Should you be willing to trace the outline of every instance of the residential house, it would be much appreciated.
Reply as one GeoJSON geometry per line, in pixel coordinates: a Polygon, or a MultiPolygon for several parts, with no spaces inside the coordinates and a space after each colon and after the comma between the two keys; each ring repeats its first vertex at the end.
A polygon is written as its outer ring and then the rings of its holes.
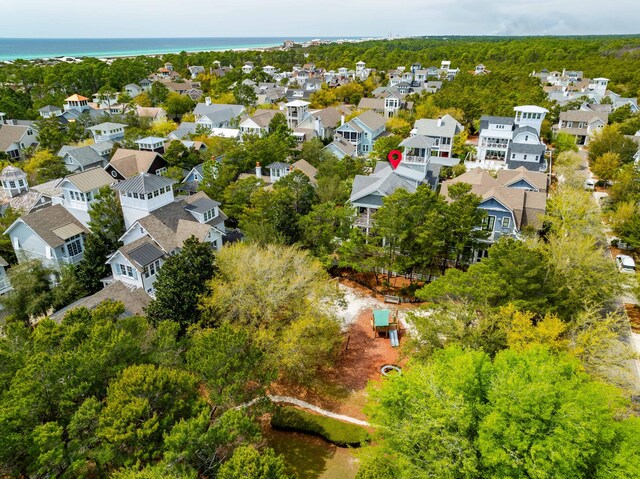
{"type": "Polygon", "coordinates": [[[594,134],[602,129],[608,122],[608,113],[595,111],[569,110],[560,113],[557,133],[565,133],[574,136],[578,145],[587,145],[594,134]]]}
{"type": "Polygon", "coordinates": [[[196,79],[200,74],[204,74],[205,70],[204,66],[189,66],[188,69],[191,75],[191,79],[196,79]]]}
{"type": "Polygon", "coordinates": [[[243,74],[248,74],[252,72],[254,68],[254,66],[253,62],[248,61],[246,62],[245,62],[241,69],[242,69],[243,74]]]}
{"type": "Polygon", "coordinates": [[[194,236],[200,241],[209,243],[213,249],[218,250],[222,247],[225,231],[224,222],[227,216],[219,209],[220,204],[212,200],[202,191],[190,196],[183,196],[175,199],[171,190],[171,180],[151,175],[141,175],[113,186],[120,192],[127,229],[120,239],[123,244],[106,262],[112,267],[113,281],[120,281],[135,288],[141,288],[149,294],[153,294],[153,286],[158,272],[167,257],[178,252],[188,238],[194,236]],[[140,211],[134,211],[133,216],[127,212],[131,209],[141,209],[147,212],[144,216],[140,216],[132,222],[131,219],[138,215],[140,211]]]}
{"type": "Polygon", "coordinates": [[[286,117],[289,128],[293,129],[299,126],[298,125],[304,118],[308,112],[308,110],[310,103],[306,101],[300,100],[294,100],[289,102],[284,105],[286,113],[286,117]]]}
{"type": "Polygon", "coordinates": [[[289,163],[279,162],[275,162],[270,164],[265,168],[269,169],[270,175],[270,183],[274,183],[285,176],[289,174],[291,165],[289,163]]]}
{"type": "Polygon", "coordinates": [[[486,69],[486,67],[482,64],[480,64],[476,66],[472,73],[474,75],[484,75],[490,73],[490,70],[486,69]]]}
{"type": "Polygon", "coordinates": [[[339,159],[342,159],[346,157],[353,157],[358,156],[357,146],[349,141],[341,137],[335,140],[324,148],[327,151],[335,156],[339,159]]]}
{"type": "Polygon", "coordinates": [[[36,259],[40,260],[45,266],[57,269],[66,264],[75,264],[82,260],[84,249],[84,238],[89,231],[83,224],[61,205],[55,205],[21,216],[3,233],[10,237],[15,252],[19,262],[36,259]]]}
{"type": "Polygon", "coordinates": [[[358,105],[358,109],[366,110],[368,109],[372,110],[386,118],[390,118],[396,116],[400,109],[409,109],[408,103],[404,101],[404,94],[393,92],[388,89],[377,98],[362,98],[358,105]]]}
{"type": "Polygon", "coordinates": [[[137,104],[135,112],[138,117],[148,119],[153,122],[160,122],[166,120],[167,117],[164,109],[159,107],[143,107],[137,104]]]}
{"type": "MultiPolygon", "coordinates": [[[[68,171],[72,173],[79,171],[84,171],[91,168],[98,167],[104,168],[108,162],[105,155],[104,156],[99,153],[104,150],[93,145],[81,146],[81,147],[65,145],[59,150],[57,154],[63,161],[68,171]]],[[[110,148],[107,152],[111,152],[110,148]]]]}
{"type": "Polygon", "coordinates": [[[147,151],[154,152],[160,154],[164,154],[165,150],[165,144],[168,140],[165,138],[149,136],[135,141],[138,146],[139,150],[143,151],[147,151]]]}
{"type": "Polygon", "coordinates": [[[194,113],[197,125],[203,125],[210,129],[217,128],[227,128],[231,126],[234,120],[244,113],[245,109],[242,105],[224,104],[215,104],[211,103],[211,99],[207,97],[204,103],[199,103],[194,110],[194,113]]]}
{"type": "Polygon", "coordinates": [[[357,155],[367,154],[372,151],[373,145],[376,139],[385,132],[386,118],[370,110],[368,110],[335,129],[334,140],[344,140],[356,146],[357,155]]]}
{"type": "Polygon", "coordinates": [[[447,114],[437,119],[420,119],[415,121],[414,126],[411,132],[411,136],[423,136],[429,138],[433,141],[431,148],[431,152],[433,156],[442,157],[453,157],[453,151],[452,153],[454,137],[462,132],[464,128],[460,123],[451,116],[447,114]]]}
{"type": "Polygon", "coordinates": [[[172,132],[168,135],[168,140],[181,140],[189,135],[196,133],[197,129],[197,124],[194,122],[182,122],[177,129],[172,132]]]}
{"type": "Polygon", "coordinates": [[[63,112],[63,110],[61,107],[50,105],[46,105],[38,110],[41,117],[44,118],[48,118],[60,116],[63,112]]]}
{"type": "Polygon", "coordinates": [[[96,167],[67,176],[58,183],[58,188],[62,190],[62,195],[53,198],[53,204],[60,204],[86,227],[90,221],[89,213],[91,206],[95,201],[100,189],[113,183],[114,179],[101,167],[96,167]]]}
{"type": "Polygon", "coordinates": [[[480,168],[474,168],[455,178],[443,182],[440,193],[449,201],[448,190],[452,184],[465,183],[472,185],[471,191],[482,198],[479,208],[485,210],[487,214],[481,227],[489,235],[484,241],[487,246],[479,248],[475,253],[475,260],[479,260],[486,256],[488,246],[503,236],[519,237],[525,227],[537,229],[541,229],[543,217],[545,213],[548,182],[547,174],[530,171],[523,167],[519,167],[515,170],[499,170],[496,179],[486,171],[480,168]]]}
{"type": "Polygon", "coordinates": [[[69,111],[74,110],[78,112],[83,112],[90,109],[88,104],[89,98],[76,94],[75,94],[65,99],[64,108],[65,111],[69,111]]]}
{"type": "Polygon", "coordinates": [[[58,186],[61,180],[57,179],[38,185],[30,187],[27,181],[27,176],[25,172],[16,167],[9,165],[3,169],[0,175],[0,182],[2,186],[0,190],[0,215],[4,215],[5,210],[10,207],[24,214],[40,209],[45,208],[51,205],[54,197],[59,197],[62,193],[58,186]]]}
{"type": "Polygon", "coordinates": [[[477,159],[480,166],[496,169],[511,167],[509,161],[514,167],[525,166],[533,171],[545,170],[547,165],[544,156],[546,148],[540,138],[541,125],[548,110],[537,106],[527,105],[514,107],[515,117],[482,116],[480,120],[480,132],[477,150],[477,159]]]}
{"type": "Polygon", "coordinates": [[[261,136],[265,136],[269,131],[269,125],[277,113],[283,114],[277,110],[273,110],[257,109],[252,116],[248,117],[239,124],[239,129],[242,136],[250,134],[261,136]]]}
{"type": "Polygon", "coordinates": [[[124,180],[133,177],[142,173],[147,173],[157,175],[164,174],[167,170],[168,164],[160,154],[153,152],[119,148],[114,154],[104,170],[117,180],[124,180]]]}
{"type": "Polygon", "coordinates": [[[200,184],[204,177],[204,163],[196,166],[190,170],[182,181],[180,185],[176,187],[176,192],[180,193],[193,194],[197,192],[200,184]]]}
{"type": "Polygon", "coordinates": [[[138,96],[144,91],[142,87],[141,86],[134,83],[130,83],[126,85],[125,84],[124,91],[130,98],[134,98],[138,96]]]}
{"type": "Polygon", "coordinates": [[[336,128],[342,124],[342,120],[344,119],[343,112],[350,113],[352,107],[348,107],[342,111],[335,107],[330,107],[319,110],[309,111],[307,115],[298,123],[298,128],[310,130],[314,130],[317,136],[322,139],[327,140],[333,138],[334,133],[336,128]]]}
{"type": "Polygon", "coordinates": [[[22,158],[22,154],[25,149],[33,145],[37,142],[37,137],[36,132],[31,126],[15,125],[6,124],[0,113],[0,153],[5,153],[9,158],[14,160],[22,158]]]}
{"type": "Polygon", "coordinates": [[[383,198],[390,195],[399,189],[404,189],[410,193],[414,193],[419,185],[424,184],[433,185],[439,173],[439,166],[435,169],[425,168],[416,168],[402,163],[394,170],[388,162],[378,162],[373,173],[367,176],[363,175],[358,175],[354,178],[349,203],[356,209],[357,215],[354,221],[354,226],[360,228],[367,236],[374,224],[375,213],[383,205],[383,198]]]}
{"type": "Polygon", "coordinates": [[[110,122],[106,122],[87,128],[92,134],[95,142],[112,141],[116,141],[124,138],[125,130],[127,125],[119,123],[110,122]]]}

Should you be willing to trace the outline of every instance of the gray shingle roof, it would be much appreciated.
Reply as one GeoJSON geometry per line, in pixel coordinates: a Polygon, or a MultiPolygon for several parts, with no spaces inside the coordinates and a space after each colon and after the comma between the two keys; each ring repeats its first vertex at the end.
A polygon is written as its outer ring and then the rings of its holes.
{"type": "Polygon", "coordinates": [[[170,186],[177,182],[176,180],[170,178],[144,173],[139,174],[126,180],[113,185],[113,189],[123,192],[130,193],[141,193],[145,194],[151,192],[156,191],[164,187],[170,186]]]}
{"type": "Polygon", "coordinates": [[[70,213],[61,205],[54,205],[28,214],[21,217],[18,221],[22,221],[27,225],[44,241],[51,247],[55,248],[64,244],[64,239],[54,233],[53,231],[72,224],[76,226],[85,233],[89,231],[70,213]]]}
{"type": "Polygon", "coordinates": [[[417,136],[410,137],[402,141],[399,146],[411,148],[424,148],[428,149],[433,147],[435,142],[434,140],[425,136],[419,135],[415,135],[417,136]]]}
{"type": "Polygon", "coordinates": [[[511,143],[508,154],[512,153],[535,154],[539,155],[543,155],[546,150],[545,145],[538,144],[518,143],[511,143]]]}
{"type": "Polygon", "coordinates": [[[460,130],[462,130],[462,125],[451,116],[447,114],[441,118],[441,125],[438,126],[438,119],[420,119],[415,122],[414,126],[417,130],[417,134],[432,137],[452,137],[460,130]]]}
{"type": "Polygon", "coordinates": [[[76,147],[70,146],[63,146],[58,153],[57,156],[64,158],[67,154],[71,157],[79,164],[84,167],[95,164],[105,162],[104,158],[97,153],[91,146],[76,147]]]}
{"type": "Polygon", "coordinates": [[[220,203],[207,197],[203,197],[196,200],[196,201],[184,207],[189,211],[197,213],[202,214],[209,211],[218,206],[220,206],[220,203]]]}

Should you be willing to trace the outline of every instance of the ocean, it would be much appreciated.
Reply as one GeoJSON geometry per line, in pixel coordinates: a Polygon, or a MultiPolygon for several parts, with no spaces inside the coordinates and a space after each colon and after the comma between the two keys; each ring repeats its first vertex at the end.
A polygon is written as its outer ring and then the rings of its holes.
{"type": "MultiPolygon", "coordinates": [[[[206,51],[275,47],[283,44],[284,40],[292,40],[296,42],[306,42],[314,38],[288,37],[218,37],[214,38],[118,38],[65,39],[59,38],[52,39],[0,38],[0,61],[21,59],[25,60],[66,56],[108,57],[144,55],[153,54],[206,51]]],[[[323,40],[335,40],[338,38],[323,38],[323,40]]]]}

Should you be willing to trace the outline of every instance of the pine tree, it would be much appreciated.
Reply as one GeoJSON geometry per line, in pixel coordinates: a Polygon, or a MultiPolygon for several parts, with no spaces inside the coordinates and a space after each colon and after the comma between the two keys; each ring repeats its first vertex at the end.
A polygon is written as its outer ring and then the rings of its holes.
{"type": "Polygon", "coordinates": [[[145,310],[148,318],[154,325],[166,320],[177,322],[180,326],[182,334],[188,326],[199,321],[200,313],[198,306],[199,295],[206,291],[206,282],[213,277],[215,270],[213,253],[210,244],[198,241],[194,236],[185,241],[182,250],[177,254],[169,257],[164,263],[159,271],[154,285],[155,291],[155,298],[145,310]]]}

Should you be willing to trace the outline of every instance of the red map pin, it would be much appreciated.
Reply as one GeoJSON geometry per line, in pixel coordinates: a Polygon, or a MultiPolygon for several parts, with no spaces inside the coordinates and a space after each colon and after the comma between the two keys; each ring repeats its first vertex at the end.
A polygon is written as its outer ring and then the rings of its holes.
{"type": "Polygon", "coordinates": [[[388,155],[388,159],[394,170],[398,167],[403,158],[402,152],[398,150],[391,150],[388,155]]]}

